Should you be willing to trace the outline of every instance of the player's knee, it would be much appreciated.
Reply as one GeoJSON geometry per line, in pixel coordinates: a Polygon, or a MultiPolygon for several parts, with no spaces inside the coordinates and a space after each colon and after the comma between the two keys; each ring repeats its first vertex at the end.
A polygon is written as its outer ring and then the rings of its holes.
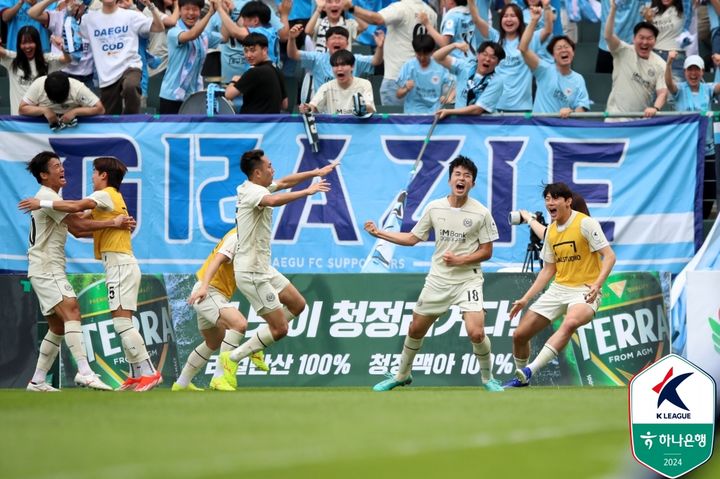
{"type": "Polygon", "coordinates": [[[468,336],[471,342],[476,343],[480,343],[484,341],[485,337],[485,333],[483,328],[477,328],[472,330],[468,330],[468,336]]]}
{"type": "Polygon", "coordinates": [[[528,332],[523,330],[524,329],[518,326],[513,333],[512,340],[514,345],[522,345],[526,344],[530,341],[531,337],[528,332]]]}

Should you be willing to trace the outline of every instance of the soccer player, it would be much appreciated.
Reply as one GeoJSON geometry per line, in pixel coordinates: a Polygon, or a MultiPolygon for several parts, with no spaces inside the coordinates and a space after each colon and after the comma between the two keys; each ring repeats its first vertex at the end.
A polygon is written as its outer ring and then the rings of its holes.
{"type": "Polygon", "coordinates": [[[237,188],[236,223],[238,238],[237,249],[234,259],[234,274],[237,287],[248,300],[253,308],[267,323],[268,328],[260,327],[257,334],[233,351],[220,352],[219,361],[224,370],[225,378],[231,383],[236,380],[238,362],[256,352],[264,349],[287,335],[289,321],[300,314],[304,310],[306,303],[304,298],[292,284],[270,264],[270,248],[273,208],[316,193],[330,191],[330,185],[324,178],[304,189],[274,194],[278,190],[287,189],[316,177],[322,178],[334,171],[339,162],[333,162],[322,168],[301,172],[273,181],[274,171],[270,160],[260,148],[243,153],[239,167],[249,179],[237,188]]]}
{"type": "Polygon", "coordinates": [[[556,358],[578,328],[590,322],[599,308],[601,287],[615,265],[615,256],[597,220],[572,209],[573,193],[565,183],[552,183],[545,186],[543,193],[546,208],[552,221],[546,232],[545,240],[541,254],[544,265],[534,282],[523,297],[513,303],[510,312],[511,319],[519,313],[535,295],[539,293],[556,276],[549,288],[529,309],[522,317],[519,325],[513,334],[513,353],[516,366],[516,377],[505,384],[505,387],[521,387],[528,386],[530,378],[549,362],[556,358]],[[565,312],[565,317],[560,327],[547,341],[532,363],[528,364],[531,338],[565,312]]]}
{"type": "Polygon", "coordinates": [[[395,375],[388,373],[387,378],[374,386],[374,391],[388,391],[398,386],[408,385],[413,381],[411,372],[414,357],[421,348],[424,336],[435,321],[453,305],[460,307],[475,357],[479,360],[482,381],[486,390],[499,393],[504,389],[492,375],[491,344],[484,331],[483,286],[483,275],[479,264],[492,256],[493,242],[499,237],[495,223],[488,209],[475,199],[469,197],[469,192],[475,185],[477,167],[469,158],[459,156],[450,163],[449,172],[450,196],[432,201],[426,208],[420,220],[411,232],[395,232],[379,230],[373,221],[365,222],[365,230],[373,236],[399,245],[412,246],[427,239],[431,229],[435,231],[435,251],[432,258],[432,265],[413,312],[413,317],[402,351],[399,369],[395,375]]]}
{"type": "MultiPolygon", "coordinates": [[[[39,356],[35,372],[27,387],[27,391],[42,392],[54,392],[59,391],[46,383],[46,375],[58,355],[61,341],[65,341],[78,367],[74,381],[77,385],[102,390],[113,390],[93,373],[88,363],[81,325],[81,316],[76,296],[66,276],[65,268],[66,264],[65,247],[68,229],[74,236],[82,237],[100,228],[127,228],[134,225],[134,220],[127,216],[118,216],[110,220],[94,221],[75,215],[44,208],[32,212],[28,254],[28,277],[40,303],[41,312],[48,322],[49,329],[40,346],[39,356]]],[[[59,191],[66,183],[63,166],[55,152],[43,151],[31,159],[27,168],[41,186],[34,199],[39,205],[46,206],[57,200],[62,200],[59,191]]],[[[19,204],[21,209],[28,210],[24,201],[19,204]]]]}
{"type": "MultiPolygon", "coordinates": [[[[188,303],[192,305],[197,314],[198,327],[204,339],[190,354],[177,382],[173,384],[172,391],[203,391],[192,384],[192,379],[207,363],[210,356],[220,347],[221,352],[233,350],[239,346],[243,339],[247,328],[247,319],[229,302],[236,288],[232,263],[237,245],[237,231],[233,227],[218,243],[196,274],[198,280],[194,286],[188,303]]],[[[234,391],[237,385],[229,383],[225,378],[221,367],[217,367],[213,378],[210,383],[210,388],[219,391],[234,391]]],[[[269,370],[263,359],[263,352],[259,351],[251,356],[253,363],[264,372],[269,370]]]]}
{"type": "MultiPolygon", "coordinates": [[[[102,261],[106,274],[106,282],[108,293],[108,301],[115,331],[119,337],[127,360],[130,364],[129,376],[118,389],[123,390],[134,390],[140,392],[150,390],[162,382],[162,374],[156,370],[149,357],[143,338],[133,324],[132,315],[137,309],[137,298],[141,281],[141,273],[132,249],[130,231],[107,228],[93,232],[95,258],[102,261]]],[[[35,210],[40,208],[71,213],[89,210],[92,218],[98,220],[110,220],[122,215],[127,215],[127,208],[119,189],[128,168],[119,159],[109,156],[95,158],[93,164],[94,168],[92,178],[94,193],[82,200],[56,200],[41,204],[38,200],[32,199],[25,200],[20,205],[26,209],[35,210]]]]}

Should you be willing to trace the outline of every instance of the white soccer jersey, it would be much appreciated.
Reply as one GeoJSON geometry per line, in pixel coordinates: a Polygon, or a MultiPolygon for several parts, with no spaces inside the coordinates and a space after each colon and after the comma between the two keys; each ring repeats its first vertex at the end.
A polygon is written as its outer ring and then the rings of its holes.
{"type": "Polygon", "coordinates": [[[499,237],[496,225],[489,210],[476,200],[469,198],[463,206],[459,208],[451,207],[447,197],[430,202],[420,220],[412,230],[414,235],[423,240],[427,240],[431,229],[435,231],[435,249],[432,259],[432,265],[428,276],[436,278],[448,284],[455,284],[462,283],[481,274],[480,263],[460,266],[447,266],[443,260],[443,255],[447,252],[452,252],[457,255],[466,255],[475,252],[481,244],[488,243],[494,241],[499,237]]]}
{"type": "Polygon", "coordinates": [[[237,188],[236,223],[238,237],[236,254],[234,260],[234,272],[245,272],[268,273],[270,269],[270,257],[271,251],[270,246],[273,208],[259,205],[262,198],[277,190],[277,185],[271,184],[267,189],[248,180],[237,188]]]}
{"type": "MultiPolygon", "coordinates": [[[[29,259],[28,277],[45,273],[58,273],[65,274],[66,260],[65,250],[68,228],[63,221],[67,213],[57,211],[47,208],[43,208],[31,212],[31,225],[29,237],[28,261],[29,259]]],[[[40,200],[62,200],[62,196],[47,186],[42,186],[34,197],[40,200]]]]}

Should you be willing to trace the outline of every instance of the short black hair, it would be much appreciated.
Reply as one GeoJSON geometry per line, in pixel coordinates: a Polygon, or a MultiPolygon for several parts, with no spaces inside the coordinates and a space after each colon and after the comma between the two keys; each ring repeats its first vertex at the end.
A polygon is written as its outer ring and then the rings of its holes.
{"type": "Polygon", "coordinates": [[[633,31],[633,36],[637,35],[640,30],[643,29],[647,29],[653,32],[655,38],[657,38],[659,31],[657,27],[653,24],[649,22],[645,21],[641,21],[634,26],[633,31]]]}
{"type": "Polygon", "coordinates": [[[251,32],[243,39],[242,43],[244,47],[260,46],[262,48],[268,48],[269,43],[267,37],[261,33],[255,32],[251,32]]]}
{"type": "Polygon", "coordinates": [[[58,154],[54,152],[50,151],[42,151],[33,157],[28,164],[26,168],[35,178],[39,184],[43,184],[42,183],[41,173],[48,173],[48,164],[51,159],[55,158],[59,158],[58,154]]]}
{"type": "Polygon", "coordinates": [[[355,62],[355,57],[351,51],[345,50],[339,50],[332,54],[330,58],[330,62],[331,66],[336,66],[345,65],[354,66],[355,62]]]}
{"type": "Polygon", "coordinates": [[[344,37],[349,40],[350,34],[349,36],[349,32],[345,27],[339,26],[332,26],[326,30],[326,34],[325,35],[326,39],[331,37],[333,35],[339,35],[344,37]]]}
{"type": "Polygon", "coordinates": [[[455,4],[458,6],[467,6],[467,0],[455,0],[455,4]]]}
{"type": "Polygon", "coordinates": [[[186,5],[193,5],[201,9],[203,8],[205,4],[204,0],[179,0],[178,7],[181,8],[186,5]]]}
{"type": "Polygon", "coordinates": [[[240,168],[243,173],[249,178],[254,170],[258,168],[262,163],[262,158],[265,154],[262,149],[254,149],[245,152],[242,156],[240,162],[240,168]]]}
{"type": "Polygon", "coordinates": [[[96,158],[93,162],[94,169],[101,173],[107,173],[107,184],[117,190],[119,190],[121,184],[127,171],[127,166],[119,159],[113,156],[105,156],[96,158]]]}
{"type": "Polygon", "coordinates": [[[449,169],[449,177],[451,177],[454,169],[458,167],[463,167],[467,169],[471,172],[474,183],[476,181],[477,173],[477,168],[473,161],[467,157],[462,155],[460,155],[450,162],[449,169]]]}
{"type": "Polygon", "coordinates": [[[261,1],[250,1],[243,6],[240,11],[240,17],[248,18],[252,18],[257,17],[262,25],[266,25],[270,22],[271,16],[271,10],[266,4],[261,1]]]}
{"type": "Polygon", "coordinates": [[[482,52],[489,47],[493,49],[495,55],[498,59],[498,61],[502,61],[506,56],[504,49],[501,44],[491,41],[483,41],[480,45],[477,51],[478,53],[482,52]]]}
{"type": "Polygon", "coordinates": [[[430,35],[422,34],[414,37],[412,41],[412,45],[413,49],[416,53],[430,53],[435,50],[436,44],[433,38],[430,35]]]}
{"type": "Polygon", "coordinates": [[[44,90],[50,101],[56,104],[62,104],[67,101],[70,89],[70,83],[68,75],[65,72],[57,71],[47,75],[44,84],[44,90]]]}
{"type": "Polygon", "coordinates": [[[574,52],[576,49],[576,45],[574,41],[565,35],[560,35],[553,38],[550,42],[547,47],[547,51],[553,56],[555,44],[564,39],[570,46],[574,52]]]}
{"type": "Polygon", "coordinates": [[[569,199],[573,197],[573,193],[566,183],[561,182],[552,183],[546,184],[543,190],[542,197],[544,198],[549,195],[553,198],[557,198],[561,197],[565,199],[569,199]]]}

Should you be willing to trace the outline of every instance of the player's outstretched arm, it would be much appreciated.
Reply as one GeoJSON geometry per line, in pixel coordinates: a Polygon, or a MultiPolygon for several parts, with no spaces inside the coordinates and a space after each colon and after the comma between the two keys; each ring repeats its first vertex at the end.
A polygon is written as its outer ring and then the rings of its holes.
{"type": "Polygon", "coordinates": [[[221,266],[232,259],[222,253],[216,253],[207,268],[203,277],[200,282],[201,283],[197,290],[192,293],[188,299],[188,304],[192,305],[196,303],[204,300],[207,295],[207,288],[212,281],[215,275],[221,266]]]}
{"type": "Polygon", "coordinates": [[[524,309],[530,300],[545,288],[545,287],[552,279],[556,272],[556,267],[555,263],[549,263],[546,261],[534,282],[524,295],[520,299],[513,302],[509,315],[511,319],[524,309]]]}
{"type": "Polygon", "coordinates": [[[302,182],[315,177],[325,177],[335,169],[339,164],[341,160],[336,160],[321,168],[317,168],[313,170],[291,174],[280,179],[275,182],[278,190],[288,189],[302,182]]]}
{"type": "Polygon", "coordinates": [[[260,202],[260,206],[266,206],[275,207],[284,205],[290,202],[303,197],[312,195],[319,192],[325,192],[330,191],[330,185],[326,180],[322,179],[317,182],[313,183],[306,189],[284,193],[273,194],[264,196],[260,202]]]}
{"type": "Polygon", "coordinates": [[[41,208],[47,208],[68,213],[75,213],[95,208],[97,204],[94,199],[86,198],[79,200],[40,200],[36,198],[26,198],[18,203],[18,208],[24,212],[28,212],[40,209],[41,208]]]}
{"type": "Polygon", "coordinates": [[[377,238],[381,239],[403,246],[413,246],[419,242],[420,242],[420,238],[409,232],[392,232],[379,229],[373,221],[366,221],[363,228],[371,235],[377,238]]]}
{"type": "Polygon", "coordinates": [[[90,237],[94,231],[110,228],[133,230],[136,226],[136,222],[134,218],[130,216],[120,215],[110,220],[99,221],[91,219],[80,214],[67,214],[63,221],[66,223],[71,234],[77,238],[86,237],[90,237]]]}

